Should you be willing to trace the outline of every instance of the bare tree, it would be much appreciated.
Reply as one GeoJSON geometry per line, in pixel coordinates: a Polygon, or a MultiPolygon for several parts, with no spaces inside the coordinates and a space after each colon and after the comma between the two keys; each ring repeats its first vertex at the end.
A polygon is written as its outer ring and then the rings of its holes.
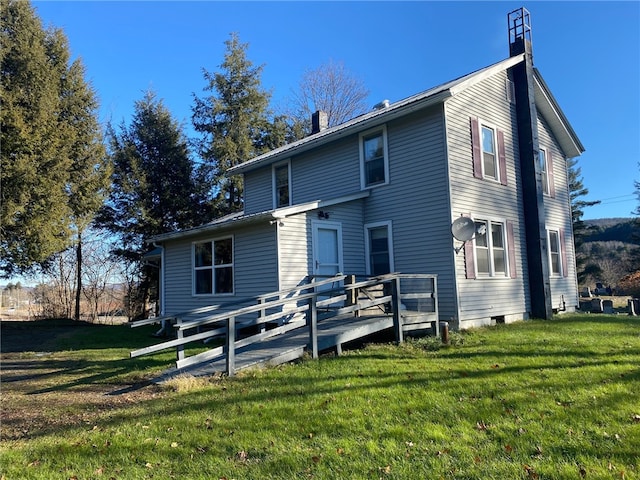
{"type": "Polygon", "coordinates": [[[347,70],[342,62],[335,62],[331,60],[327,63],[322,65],[315,69],[305,71],[300,81],[298,91],[293,93],[291,104],[292,116],[296,121],[305,125],[306,130],[310,130],[310,119],[313,112],[320,110],[327,113],[328,121],[328,126],[336,126],[368,111],[367,100],[369,92],[362,81],[347,70]]]}

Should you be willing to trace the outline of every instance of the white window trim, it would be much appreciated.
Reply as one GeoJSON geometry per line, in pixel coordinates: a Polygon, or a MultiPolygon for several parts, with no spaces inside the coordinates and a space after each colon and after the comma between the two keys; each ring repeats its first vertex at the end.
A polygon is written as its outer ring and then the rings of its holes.
{"type": "Polygon", "coordinates": [[[476,278],[498,278],[496,279],[510,278],[509,249],[514,247],[508,244],[507,220],[503,218],[491,217],[480,215],[478,216],[472,216],[474,222],[483,221],[489,223],[498,223],[502,225],[502,229],[504,252],[505,271],[497,274],[494,269],[493,248],[493,240],[489,231],[486,232],[489,255],[489,273],[479,272],[478,267],[478,258],[476,242],[476,238],[473,239],[474,257],[474,267],[476,275],[476,278]]]}
{"type": "Polygon", "coordinates": [[[563,257],[562,259],[563,251],[563,245],[561,244],[561,240],[560,229],[551,228],[546,230],[547,241],[547,245],[549,268],[549,276],[556,278],[563,277],[563,257]],[[550,237],[552,232],[556,234],[557,238],[558,252],[558,272],[553,272],[552,254],[550,237]]]}
{"type": "MultiPolygon", "coordinates": [[[[235,237],[231,235],[229,236],[225,236],[201,240],[193,241],[191,245],[191,264],[192,286],[192,296],[200,298],[204,297],[223,296],[231,296],[235,295],[235,283],[236,279],[235,258],[235,237]],[[212,293],[196,293],[196,277],[195,254],[196,244],[207,243],[214,243],[217,241],[225,240],[230,238],[232,242],[232,264],[217,265],[218,268],[231,266],[233,274],[232,291],[225,293],[215,293],[215,277],[212,276],[212,293]]],[[[212,263],[211,267],[200,267],[199,269],[211,268],[212,272],[216,267],[216,265],[212,263]]],[[[212,251],[215,252],[215,247],[212,251]]]]}
{"type": "Polygon", "coordinates": [[[393,237],[392,222],[390,219],[389,221],[385,221],[369,223],[364,225],[365,254],[366,268],[366,274],[371,275],[370,255],[369,232],[370,229],[386,226],[387,228],[387,237],[389,253],[389,260],[390,272],[395,272],[393,243],[393,237]]]}
{"type": "Polygon", "coordinates": [[[359,134],[359,147],[360,167],[361,189],[364,190],[378,187],[389,184],[389,163],[388,144],[387,129],[385,124],[381,126],[370,129],[359,134]],[[380,132],[381,132],[383,137],[384,174],[385,176],[385,181],[371,185],[366,185],[366,173],[364,155],[364,149],[363,145],[364,141],[364,137],[367,137],[380,132]]]}
{"type": "Polygon", "coordinates": [[[480,145],[479,145],[481,160],[481,170],[483,179],[496,182],[501,184],[500,169],[499,147],[497,135],[498,131],[498,127],[478,117],[478,132],[477,132],[480,145]],[[486,175],[484,163],[484,156],[482,130],[485,127],[492,130],[493,134],[493,140],[495,159],[496,177],[490,177],[486,175]]]}
{"type": "Polygon", "coordinates": [[[272,165],[272,191],[273,209],[284,208],[292,205],[292,187],[291,164],[291,160],[284,160],[286,161],[279,162],[272,165]],[[277,192],[276,169],[285,165],[287,165],[288,183],[289,205],[284,205],[278,206],[278,196],[277,192]]]}
{"type": "Polygon", "coordinates": [[[549,175],[549,171],[548,164],[549,166],[548,158],[549,152],[547,148],[540,147],[539,150],[539,154],[543,151],[545,158],[544,166],[541,166],[541,161],[537,161],[540,166],[541,181],[542,179],[542,173],[545,172],[544,180],[542,181],[543,193],[544,196],[550,196],[551,193],[550,188],[549,175]]]}

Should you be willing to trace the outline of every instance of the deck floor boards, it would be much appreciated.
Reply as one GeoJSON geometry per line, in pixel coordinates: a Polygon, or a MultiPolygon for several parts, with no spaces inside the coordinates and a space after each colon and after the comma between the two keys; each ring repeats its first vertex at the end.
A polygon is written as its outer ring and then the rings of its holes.
{"type": "MultiPolygon", "coordinates": [[[[236,371],[251,367],[282,364],[300,358],[309,350],[309,328],[304,325],[299,328],[237,349],[235,355],[236,371]]],[[[321,352],[343,344],[393,327],[393,319],[391,315],[376,315],[357,317],[350,316],[336,317],[318,321],[318,348],[321,352]]],[[[210,376],[226,372],[226,355],[204,363],[180,369],[175,368],[168,370],[155,379],[155,383],[161,383],[179,374],[187,374],[195,376],[210,376]]]]}

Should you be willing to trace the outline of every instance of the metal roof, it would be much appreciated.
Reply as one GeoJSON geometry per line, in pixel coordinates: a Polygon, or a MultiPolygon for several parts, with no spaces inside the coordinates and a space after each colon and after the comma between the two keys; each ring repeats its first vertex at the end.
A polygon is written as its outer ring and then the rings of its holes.
{"type": "MultiPolygon", "coordinates": [[[[524,60],[524,53],[506,59],[402,100],[359,116],[344,123],[324,130],[251,159],[228,170],[228,175],[241,174],[286,158],[292,155],[296,155],[336,140],[350,134],[359,132],[418,110],[443,102],[448,98],[485,79],[501,71],[508,69],[524,60]]],[[[534,68],[536,106],[547,120],[560,144],[568,157],[572,157],[582,154],[584,148],[544,82],[538,70],[534,68]]]]}

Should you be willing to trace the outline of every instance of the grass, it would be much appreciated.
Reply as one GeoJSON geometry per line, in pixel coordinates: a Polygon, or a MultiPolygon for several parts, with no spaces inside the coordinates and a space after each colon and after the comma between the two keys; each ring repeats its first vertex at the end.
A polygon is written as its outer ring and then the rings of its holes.
{"type": "Polygon", "coordinates": [[[262,370],[247,371],[234,378],[195,379],[183,377],[161,388],[150,386],[116,395],[103,395],[141,381],[167,366],[173,354],[158,355],[145,359],[124,359],[128,350],[152,342],[147,333],[106,326],[67,338],[45,358],[26,352],[3,360],[2,412],[18,412],[8,425],[3,420],[0,453],[0,477],[4,479],[405,479],[640,479],[640,319],[619,315],[566,315],[549,322],[531,321],[452,334],[452,346],[442,347],[436,339],[415,340],[402,345],[376,344],[338,356],[262,370]],[[23,362],[32,374],[21,379],[13,364],[23,362]]]}

